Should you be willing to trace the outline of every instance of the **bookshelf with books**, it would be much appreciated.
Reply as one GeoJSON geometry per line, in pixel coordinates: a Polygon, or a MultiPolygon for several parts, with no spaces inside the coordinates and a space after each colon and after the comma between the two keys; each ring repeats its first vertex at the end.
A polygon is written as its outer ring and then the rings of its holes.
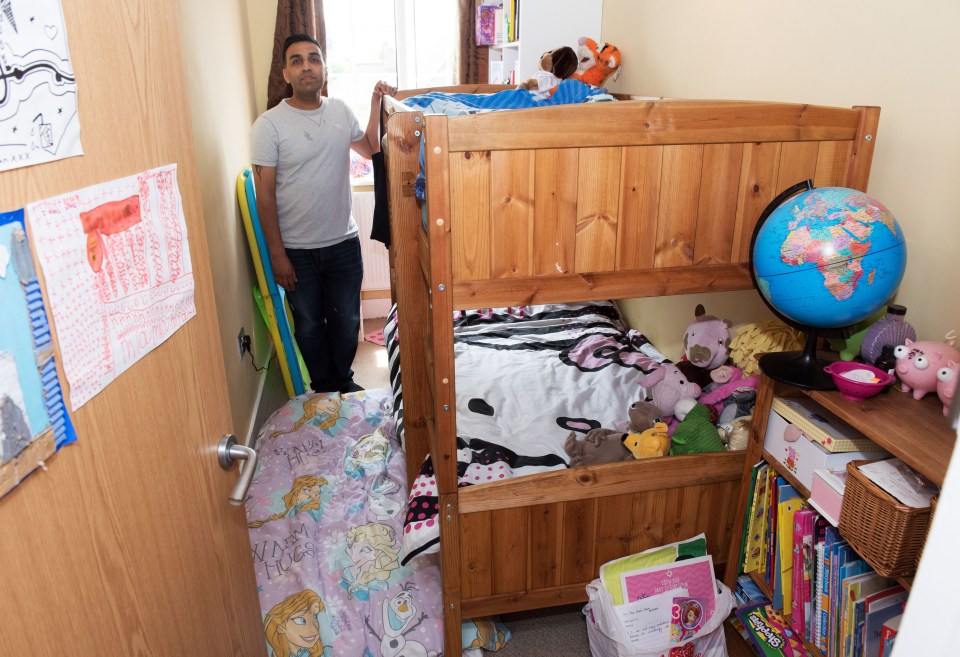
{"type": "Polygon", "coordinates": [[[732,541],[724,581],[733,588],[744,570],[776,608],[782,609],[784,616],[812,656],[845,657],[867,654],[865,642],[874,650],[882,626],[881,619],[901,612],[906,603],[913,578],[905,576],[883,577],[880,573],[896,574],[857,554],[831,522],[823,519],[808,503],[810,484],[800,479],[799,472],[765,449],[768,426],[775,402],[781,409],[785,399],[793,406],[811,405],[808,399],[856,431],[874,450],[883,449],[938,486],[942,486],[956,439],[934,394],[918,401],[895,389],[859,402],[845,400],[838,392],[801,390],[761,376],[733,530],[743,541],[732,541]],[[807,516],[818,518],[818,535],[809,529],[808,545],[783,528],[787,522],[798,531],[807,516]],[[812,563],[824,572],[810,574],[805,582],[796,569],[805,574],[812,563]],[[797,559],[788,564],[779,557],[797,559]],[[823,626],[815,625],[819,617],[823,626]]]}
{"type": "Polygon", "coordinates": [[[493,41],[489,44],[488,63],[488,83],[493,84],[515,84],[528,79],[538,70],[540,58],[543,53],[565,45],[577,49],[579,37],[588,37],[600,40],[600,36],[603,0],[497,0],[485,0],[482,4],[478,3],[478,23],[483,13],[493,17],[493,41]]]}

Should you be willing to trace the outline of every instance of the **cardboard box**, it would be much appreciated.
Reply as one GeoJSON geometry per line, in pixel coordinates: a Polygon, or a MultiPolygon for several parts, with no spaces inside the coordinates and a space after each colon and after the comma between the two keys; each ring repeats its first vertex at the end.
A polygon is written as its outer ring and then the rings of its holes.
{"type": "Polygon", "coordinates": [[[862,452],[883,451],[878,446],[849,425],[838,418],[809,398],[802,397],[786,399],[775,397],[771,408],[791,423],[799,427],[808,438],[818,443],[829,452],[862,452]]]}
{"type": "MultiPolygon", "coordinates": [[[[808,491],[812,488],[814,471],[819,469],[838,470],[845,468],[847,462],[854,460],[874,460],[889,457],[888,453],[878,448],[874,451],[841,452],[833,453],[824,448],[820,443],[809,439],[805,433],[800,433],[798,439],[791,441],[787,440],[787,428],[792,424],[777,412],[770,411],[764,444],[765,450],[795,476],[808,491]]],[[[792,436],[798,432],[790,432],[792,436]]]]}
{"type": "Polygon", "coordinates": [[[814,471],[810,493],[809,504],[822,516],[835,527],[839,525],[840,514],[845,485],[846,470],[833,471],[820,469],[814,471]]]}

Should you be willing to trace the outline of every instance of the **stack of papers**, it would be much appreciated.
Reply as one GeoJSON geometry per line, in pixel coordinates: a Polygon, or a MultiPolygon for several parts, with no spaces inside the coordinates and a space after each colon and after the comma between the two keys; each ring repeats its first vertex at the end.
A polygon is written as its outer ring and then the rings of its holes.
{"type": "MultiPolygon", "coordinates": [[[[692,600],[698,600],[698,608],[689,630],[702,626],[712,616],[715,609],[716,585],[712,557],[706,554],[706,537],[702,534],[691,539],[609,562],[601,568],[601,583],[611,596],[626,637],[635,648],[662,645],[671,640],[671,623],[675,611],[692,600]]],[[[694,632],[685,632],[684,618],[677,618],[672,638],[682,642],[694,632]]]]}
{"type": "Polygon", "coordinates": [[[897,459],[888,459],[859,466],[859,470],[868,478],[903,504],[912,508],[929,508],[932,497],[939,491],[921,476],[897,459]]]}

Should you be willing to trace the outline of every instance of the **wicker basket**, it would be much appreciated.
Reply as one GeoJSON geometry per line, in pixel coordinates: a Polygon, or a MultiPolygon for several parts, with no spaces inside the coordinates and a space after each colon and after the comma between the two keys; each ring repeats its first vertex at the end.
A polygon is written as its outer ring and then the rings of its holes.
{"type": "Polygon", "coordinates": [[[858,467],[872,461],[852,461],[847,464],[847,478],[842,502],[839,528],[841,534],[856,551],[862,557],[883,577],[908,576],[914,574],[925,541],[931,513],[929,508],[917,509],[900,504],[897,500],[861,473],[858,467]]]}
{"type": "MultiPolygon", "coordinates": [[[[930,506],[930,514],[927,529],[924,538],[924,546],[929,535],[930,526],[932,526],[933,519],[936,511],[936,507],[938,499],[938,495],[934,495],[931,499],[930,506]]],[[[921,549],[916,558],[916,568],[918,568],[922,556],[923,550],[921,549]]]]}

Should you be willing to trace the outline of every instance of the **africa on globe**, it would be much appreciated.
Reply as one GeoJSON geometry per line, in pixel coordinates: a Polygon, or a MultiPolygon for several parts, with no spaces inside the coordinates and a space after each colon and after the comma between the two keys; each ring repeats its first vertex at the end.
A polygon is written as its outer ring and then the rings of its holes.
{"type": "Polygon", "coordinates": [[[809,189],[788,199],[775,208],[757,229],[752,249],[754,274],[758,290],[772,308],[802,328],[832,329],[848,326],[864,319],[886,304],[898,287],[906,267],[906,248],[903,234],[895,218],[885,206],[863,192],[847,188],[828,187],[809,189]]]}

